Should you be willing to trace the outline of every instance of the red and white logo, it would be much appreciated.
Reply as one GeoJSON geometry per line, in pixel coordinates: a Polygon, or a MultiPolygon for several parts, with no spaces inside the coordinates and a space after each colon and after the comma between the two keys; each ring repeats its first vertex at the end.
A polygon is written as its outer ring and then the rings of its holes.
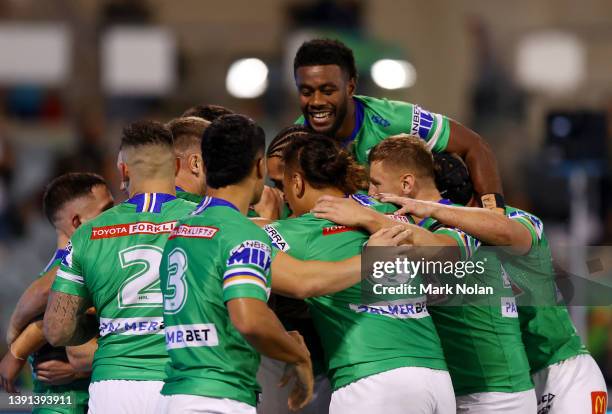
{"type": "Polygon", "coordinates": [[[211,239],[217,233],[219,229],[215,227],[205,226],[192,226],[184,224],[181,224],[173,230],[170,236],[169,235],[169,240],[179,237],[184,238],[200,238],[211,239]]]}
{"type": "Polygon", "coordinates": [[[99,239],[112,238],[143,234],[159,234],[170,233],[174,228],[176,221],[171,221],[162,223],[142,222],[130,223],[107,226],[99,227],[93,227],[90,238],[91,240],[99,239]]]}

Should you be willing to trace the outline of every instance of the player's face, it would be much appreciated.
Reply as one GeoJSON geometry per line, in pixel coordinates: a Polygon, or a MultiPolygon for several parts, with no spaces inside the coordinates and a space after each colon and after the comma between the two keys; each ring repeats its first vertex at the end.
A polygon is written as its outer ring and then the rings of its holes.
{"type": "Polygon", "coordinates": [[[354,91],[355,83],[353,79],[349,80],[338,65],[319,65],[317,66],[305,66],[298,68],[295,74],[301,109],[304,116],[311,128],[316,132],[333,137],[341,127],[346,118],[348,102],[354,91]]]}
{"type": "Polygon", "coordinates": [[[284,163],[280,157],[275,156],[266,159],[267,169],[268,178],[274,183],[275,187],[282,191],[283,191],[284,169],[284,163]]]}
{"type": "Polygon", "coordinates": [[[79,215],[82,223],[91,220],[114,205],[114,200],[106,185],[95,185],[91,191],[91,196],[85,198],[80,210],[80,214],[79,215]]]}
{"type": "Polygon", "coordinates": [[[401,181],[399,174],[394,174],[388,167],[387,169],[382,161],[375,161],[371,163],[369,173],[370,184],[368,192],[370,196],[380,193],[388,193],[398,195],[403,195],[401,181]]]}

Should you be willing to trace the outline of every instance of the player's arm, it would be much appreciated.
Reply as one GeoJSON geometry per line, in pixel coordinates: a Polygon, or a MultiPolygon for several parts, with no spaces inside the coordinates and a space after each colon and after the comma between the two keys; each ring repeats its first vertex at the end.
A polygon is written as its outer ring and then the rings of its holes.
{"type": "MultiPolygon", "coordinates": [[[[343,290],[358,283],[361,278],[361,256],[357,256],[338,262],[314,261],[304,261],[296,259],[279,250],[272,262],[272,291],[278,294],[295,298],[302,299],[330,294],[343,290]]],[[[396,226],[386,229],[382,229],[371,236],[367,246],[397,246],[408,237],[409,233],[395,222],[396,226]]]]}
{"type": "MultiPolygon", "coordinates": [[[[495,200],[495,194],[501,195],[503,190],[495,156],[490,146],[480,135],[456,121],[449,119],[450,131],[448,142],[446,148],[446,152],[456,153],[463,159],[467,166],[475,189],[481,200],[483,196],[488,196],[492,195],[493,200],[495,200]]],[[[495,207],[502,208],[504,205],[491,205],[483,203],[487,207],[495,207]]],[[[492,199],[490,197],[485,200],[492,199]]]]}
{"type": "Polygon", "coordinates": [[[82,345],[66,347],[66,353],[69,361],[73,368],[78,372],[88,373],[91,372],[94,354],[98,347],[97,338],[94,338],[82,345]]]}
{"type": "Polygon", "coordinates": [[[98,326],[95,316],[84,314],[89,305],[84,297],[57,291],[51,291],[47,307],[44,318],[44,333],[47,340],[52,346],[60,346],[81,345],[93,338],[98,334],[98,326]]]}
{"type": "Polygon", "coordinates": [[[30,285],[21,296],[11,316],[6,336],[7,344],[11,344],[28,325],[31,321],[44,313],[51,286],[55,278],[57,267],[55,267],[30,284],[30,285]]]}
{"type": "Polygon", "coordinates": [[[532,235],[525,226],[516,221],[487,209],[446,205],[432,202],[417,200],[385,194],[380,200],[401,206],[397,213],[404,214],[412,214],[422,217],[432,217],[449,226],[458,228],[484,242],[490,245],[501,246],[508,246],[513,253],[522,255],[528,253],[532,244],[532,235]]]}

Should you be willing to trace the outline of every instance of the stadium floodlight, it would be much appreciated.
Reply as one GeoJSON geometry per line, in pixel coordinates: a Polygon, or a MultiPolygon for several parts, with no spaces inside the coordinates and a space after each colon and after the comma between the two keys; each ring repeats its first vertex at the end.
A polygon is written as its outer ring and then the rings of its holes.
{"type": "Polygon", "coordinates": [[[262,60],[255,58],[244,58],[236,61],[229,67],[226,78],[226,89],[231,95],[237,98],[255,98],[261,96],[266,90],[268,86],[268,67],[262,60]]]}
{"type": "Polygon", "coordinates": [[[578,87],[585,77],[586,69],[586,54],[584,46],[577,37],[569,33],[557,31],[543,31],[528,35],[519,43],[516,63],[518,78],[522,85],[530,89],[553,93],[570,92],[578,87]]]}
{"type": "Polygon", "coordinates": [[[403,60],[386,59],[382,59],[375,62],[371,68],[371,75],[375,83],[379,86],[385,89],[394,89],[407,88],[413,86],[416,81],[416,71],[413,65],[407,61],[403,60]]]}

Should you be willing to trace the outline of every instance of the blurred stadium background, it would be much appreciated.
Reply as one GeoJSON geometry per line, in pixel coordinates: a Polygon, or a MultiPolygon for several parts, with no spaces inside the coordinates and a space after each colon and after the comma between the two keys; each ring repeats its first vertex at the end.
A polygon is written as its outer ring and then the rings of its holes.
{"type": "MultiPolygon", "coordinates": [[[[325,0],[235,0],[220,2],[201,0],[50,0],[1,0],[0,5],[0,282],[0,338],[20,293],[36,277],[55,249],[55,235],[41,213],[42,190],[52,177],[67,171],[92,171],[104,175],[115,190],[119,187],[114,162],[121,128],[129,120],[148,118],[167,121],[197,103],[214,103],[251,116],[265,128],[269,139],[282,127],[292,123],[299,113],[291,66],[294,52],[303,40],[320,35],[339,38],[354,49],[360,72],[358,93],[408,101],[452,117],[473,128],[489,141],[497,156],[508,203],[530,210],[544,219],[547,233],[569,269],[579,272],[586,254],[580,245],[612,245],[612,199],[610,193],[610,140],[612,136],[612,13],[608,0],[527,0],[503,1],[325,0]]],[[[612,376],[612,313],[609,307],[572,307],[577,327],[611,384],[612,376]]],[[[602,257],[610,258],[610,248],[601,248],[602,257]]],[[[5,353],[5,340],[1,340],[0,353],[5,353]]],[[[605,270],[612,271],[604,259],[605,270]]]]}

